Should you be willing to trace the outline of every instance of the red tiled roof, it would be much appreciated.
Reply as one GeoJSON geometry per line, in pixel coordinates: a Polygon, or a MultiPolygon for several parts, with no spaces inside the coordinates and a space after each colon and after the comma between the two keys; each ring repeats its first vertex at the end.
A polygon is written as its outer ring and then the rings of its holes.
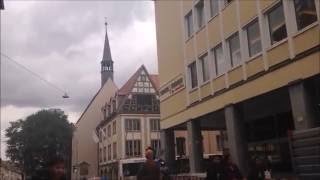
{"type": "Polygon", "coordinates": [[[150,74],[149,76],[151,81],[152,81],[157,91],[158,90],[159,90],[160,85],[158,75],[156,74],[150,74]]]}
{"type": "MultiPolygon", "coordinates": [[[[142,65],[129,79],[118,91],[117,94],[121,95],[125,95],[131,92],[131,90],[133,87],[137,79],[140,74],[141,70],[144,68],[146,70],[144,66],[142,65]]],[[[159,89],[159,84],[158,75],[154,74],[149,74],[149,78],[152,82],[157,90],[159,89]]]]}

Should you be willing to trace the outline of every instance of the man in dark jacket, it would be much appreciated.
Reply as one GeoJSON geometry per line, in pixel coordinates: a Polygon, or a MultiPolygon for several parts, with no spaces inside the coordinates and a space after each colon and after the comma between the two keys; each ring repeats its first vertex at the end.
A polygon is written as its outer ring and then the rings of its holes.
{"type": "Polygon", "coordinates": [[[145,151],[146,162],[141,166],[139,171],[138,172],[137,176],[137,180],[160,180],[160,169],[158,165],[153,159],[154,157],[152,148],[148,147],[145,151]]]}
{"type": "Polygon", "coordinates": [[[222,157],[218,156],[213,156],[215,157],[210,157],[210,162],[207,167],[207,175],[206,180],[225,180],[225,174],[224,167],[222,161],[222,157]]]}

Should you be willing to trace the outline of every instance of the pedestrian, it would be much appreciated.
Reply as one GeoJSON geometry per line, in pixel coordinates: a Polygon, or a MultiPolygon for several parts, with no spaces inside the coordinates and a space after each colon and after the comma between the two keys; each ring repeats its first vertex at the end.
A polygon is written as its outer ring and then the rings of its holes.
{"type": "Polygon", "coordinates": [[[210,161],[207,167],[207,175],[206,180],[225,180],[225,174],[224,167],[222,163],[222,157],[220,156],[214,156],[209,158],[210,161]]]}
{"type": "Polygon", "coordinates": [[[271,170],[269,169],[264,161],[261,157],[255,157],[252,161],[249,167],[249,170],[247,179],[250,180],[262,180],[271,179],[271,173],[270,175],[271,170]]]}
{"type": "Polygon", "coordinates": [[[32,176],[31,180],[64,180],[66,179],[65,166],[64,158],[63,158],[59,156],[54,156],[50,158],[43,168],[39,169],[36,173],[35,171],[35,175],[32,176]]]}
{"type": "Polygon", "coordinates": [[[224,164],[224,169],[226,178],[224,179],[229,180],[242,180],[243,178],[241,173],[238,167],[233,161],[231,157],[232,156],[227,155],[226,157],[225,155],[224,164]]]}
{"type": "Polygon", "coordinates": [[[160,169],[160,174],[161,180],[168,180],[172,179],[170,177],[170,173],[169,169],[164,160],[160,159],[159,161],[160,169]]]}
{"type": "Polygon", "coordinates": [[[146,161],[147,162],[143,163],[138,172],[137,176],[137,180],[160,180],[160,169],[156,162],[154,160],[154,152],[152,148],[150,147],[149,147],[145,149],[145,153],[146,161]]]}

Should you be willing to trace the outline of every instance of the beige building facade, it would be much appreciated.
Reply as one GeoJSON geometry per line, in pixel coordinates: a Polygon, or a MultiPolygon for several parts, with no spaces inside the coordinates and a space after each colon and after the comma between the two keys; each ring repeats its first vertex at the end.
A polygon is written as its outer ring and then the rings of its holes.
{"type": "MultiPolygon", "coordinates": [[[[161,124],[167,160],[170,161],[175,155],[173,148],[166,148],[174,143],[174,131],[178,129],[186,129],[189,139],[188,147],[190,151],[190,172],[203,172],[203,149],[200,141],[203,137],[201,130],[219,130],[226,131],[228,142],[228,147],[224,147],[245,174],[248,167],[248,160],[254,156],[262,156],[270,160],[275,172],[297,174],[312,174],[319,169],[308,169],[305,165],[312,166],[315,161],[309,164],[297,163],[294,156],[288,152],[303,151],[308,148],[315,148],[317,142],[312,140],[310,144],[298,148],[292,145],[299,139],[297,134],[318,131],[320,115],[319,109],[320,59],[319,0],[252,0],[248,1],[236,0],[204,0],[174,1],[156,0],[155,4],[160,90],[161,124]]],[[[320,154],[314,154],[318,159],[320,154]]]]}
{"type": "Polygon", "coordinates": [[[72,141],[72,173],[71,175],[73,180],[79,180],[92,178],[98,176],[98,143],[96,135],[96,127],[104,117],[101,111],[101,107],[105,105],[106,100],[107,100],[114,96],[118,89],[116,85],[113,80],[113,64],[108,37],[107,30],[106,31],[105,42],[103,56],[101,63],[101,87],[92,99],[76,123],[72,141]]]}
{"type": "Polygon", "coordinates": [[[116,85],[114,84],[112,80],[108,80],[92,100],[78,121],[75,125],[75,129],[73,137],[72,146],[72,168],[73,170],[72,175],[72,179],[77,179],[93,177],[98,176],[98,161],[97,163],[98,155],[98,149],[97,142],[94,141],[93,134],[95,131],[96,127],[103,118],[103,116],[101,112],[101,108],[104,104],[106,99],[108,99],[113,96],[117,89],[116,85]]]}
{"type": "Polygon", "coordinates": [[[99,135],[99,175],[114,179],[122,178],[136,175],[140,163],[145,162],[144,153],[144,149],[149,146],[153,148],[156,152],[160,150],[160,112],[158,90],[158,75],[149,74],[144,66],[141,66],[117,92],[110,99],[106,100],[104,105],[99,109],[103,109],[102,113],[104,117],[96,128],[99,135]]]}

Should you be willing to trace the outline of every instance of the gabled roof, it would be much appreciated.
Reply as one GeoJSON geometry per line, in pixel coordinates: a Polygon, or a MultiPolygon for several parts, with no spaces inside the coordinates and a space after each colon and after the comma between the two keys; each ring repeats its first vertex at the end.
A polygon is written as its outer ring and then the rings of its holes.
{"type": "Polygon", "coordinates": [[[107,79],[109,80],[101,87],[100,88],[96,94],[94,96],[86,107],[85,109],[75,124],[78,124],[82,118],[89,108],[94,101],[98,95],[102,90],[104,87],[105,85],[106,87],[108,83],[107,82],[111,79],[107,79]]]}
{"type": "Polygon", "coordinates": [[[160,86],[159,79],[157,74],[151,74],[149,75],[150,79],[154,85],[157,91],[158,89],[159,91],[160,86]]]}
{"type": "Polygon", "coordinates": [[[155,89],[158,90],[159,88],[159,84],[158,75],[154,74],[148,74],[148,73],[144,65],[142,65],[130,78],[118,91],[117,94],[120,95],[126,95],[130,93],[142,70],[144,70],[152,83],[153,84],[155,89]]]}

